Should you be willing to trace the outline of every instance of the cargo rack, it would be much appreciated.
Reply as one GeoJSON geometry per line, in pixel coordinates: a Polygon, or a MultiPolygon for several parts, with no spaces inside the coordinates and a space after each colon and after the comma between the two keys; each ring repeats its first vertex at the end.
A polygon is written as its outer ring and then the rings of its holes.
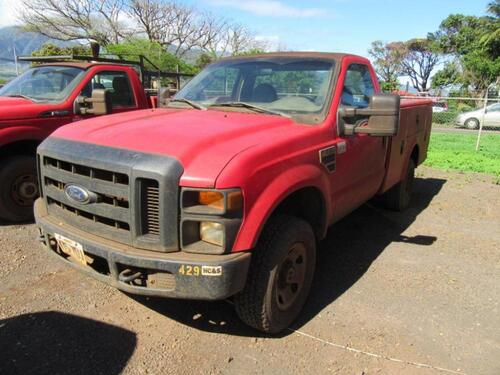
{"type": "Polygon", "coordinates": [[[178,66],[176,72],[162,71],[144,55],[120,54],[118,58],[102,57],[98,57],[83,55],[67,55],[45,56],[18,56],[17,61],[22,62],[45,63],[68,62],[82,61],[92,63],[107,63],[134,66],[139,68],[140,79],[143,83],[144,87],[151,87],[152,78],[157,77],[160,79],[164,77],[174,79],[177,89],[181,87],[181,77],[191,78],[195,74],[181,73],[180,74],[178,66]],[[139,61],[122,59],[122,56],[134,56],[138,58],[139,61]],[[151,66],[152,69],[146,69],[146,63],[151,66]]]}

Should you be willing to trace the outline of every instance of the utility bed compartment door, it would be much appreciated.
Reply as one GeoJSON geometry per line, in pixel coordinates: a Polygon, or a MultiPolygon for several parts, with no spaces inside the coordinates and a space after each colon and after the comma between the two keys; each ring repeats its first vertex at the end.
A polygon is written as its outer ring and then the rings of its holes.
{"type": "Polygon", "coordinates": [[[425,103],[421,105],[403,105],[401,108],[399,130],[397,135],[389,139],[390,144],[386,167],[386,176],[380,192],[385,192],[400,181],[405,171],[407,163],[416,144],[419,148],[419,152],[418,165],[426,158],[431,126],[432,114],[431,107],[425,103]]]}

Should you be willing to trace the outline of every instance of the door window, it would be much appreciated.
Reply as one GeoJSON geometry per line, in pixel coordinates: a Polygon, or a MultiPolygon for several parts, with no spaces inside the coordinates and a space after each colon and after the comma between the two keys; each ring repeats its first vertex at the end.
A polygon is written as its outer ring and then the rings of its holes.
{"type": "Polygon", "coordinates": [[[362,64],[351,64],[347,70],[342,93],[341,102],[342,105],[350,106],[360,108],[366,108],[369,104],[369,99],[374,93],[374,87],[371,75],[367,66],[362,64]]]}
{"type": "Polygon", "coordinates": [[[82,91],[81,95],[88,97],[91,97],[93,89],[104,89],[110,92],[112,107],[114,108],[135,107],[135,101],[128,76],[126,72],[114,71],[104,71],[98,73],[90,80],[82,91]]]}

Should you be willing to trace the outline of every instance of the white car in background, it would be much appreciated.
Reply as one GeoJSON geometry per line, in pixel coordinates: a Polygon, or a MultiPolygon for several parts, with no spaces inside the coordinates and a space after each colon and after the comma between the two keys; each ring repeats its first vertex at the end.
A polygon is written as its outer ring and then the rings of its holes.
{"type": "Polygon", "coordinates": [[[479,129],[480,124],[483,120],[483,113],[484,115],[484,120],[483,127],[500,127],[500,103],[496,103],[486,107],[486,113],[483,108],[477,110],[463,113],[458,116],[456,120],[456,125],[461,127],[465,127],[469,129],[479,129]]]}

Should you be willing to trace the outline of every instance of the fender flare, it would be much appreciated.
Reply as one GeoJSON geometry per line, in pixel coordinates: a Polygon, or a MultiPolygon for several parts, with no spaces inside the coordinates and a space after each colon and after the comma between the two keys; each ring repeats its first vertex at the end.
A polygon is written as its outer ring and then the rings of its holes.
{"type": "MultiPolygon", "coordinates": [[[[418,144],[417,140],[416,140],[412,143],[411,147],[408,148],[409,151],[408,152],[406,156],[405,154],[405,159],[403,167],[401,173],[400,178],[399,182],[400,181],[405,178],[409,162],[410,159],[414,149],[416,148],[414,147],[420,147],[418,144]]],[[[416,163],[415,162],[415,167],[419,166],[418,165],[418,159],[416,163]]]]}
{"type": "Polygon", "coordinates": [[[32,142],[36,142],[40,143],[50,134],[47,130],[43,130],[39,127],[31,126],[14,126],[0,129],[0,149],[14,143],[19,142],[27,141],[32,142]]]}
{"type": "Polygon", "coordinates": [[[306,165],[301,165],[286,171],[274,178],[260,194],[253,204],[250,210],[245,212],[245,216],[234,245],[232,251],[243,251],[251,249],[255,246],[262,231],[268,220],[274,211],[287,197],[301,189],[310,187],[315,188],[321,192],[325,206],[324,214],[325,232],[328,226],[332,211],[328,175],[323,171],[321,166],[317,165],[308,164],[306,165]]]}

